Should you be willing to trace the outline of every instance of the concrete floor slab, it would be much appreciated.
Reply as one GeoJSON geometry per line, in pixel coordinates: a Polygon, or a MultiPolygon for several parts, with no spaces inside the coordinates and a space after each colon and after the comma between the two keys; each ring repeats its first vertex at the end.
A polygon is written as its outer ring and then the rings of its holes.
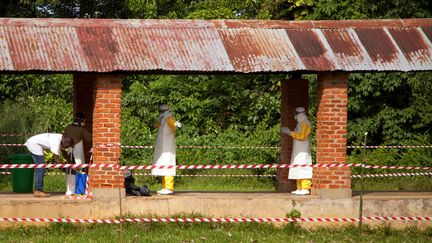
{"type": "MultiPolygon", "coordinates": [[[[305,196],[297,196],[287,193],[265,192],[180,192],[167,196],[154,195],[150,197],[125,197],[121,201],[117,198],[109,198],[89,200],[81,199],[68,199],[61,193],[55,193],[49,198],[34,198],[32,194],[0,193],[0,217],[27,217],[50,218],[110,218],[120,215],[120,204],[122,213],[131,217],[135,216],[142,217],[177,217],[195,215],[199,217],[284,217],[294,209],[300,211],[302,217],[320,218],[339,217],[358,217],[360,197],[357,192],[353,192],[353,197],[346,199],[322,199],[315,195],[305,196]]],[[[390,191],[376,192],[365,192],[363,196],[364,202],[363,216],[432,216],[432,192],[402,192],[390,191]]],[[[420,222],[432,226],[432,222],[420,222]]]]}

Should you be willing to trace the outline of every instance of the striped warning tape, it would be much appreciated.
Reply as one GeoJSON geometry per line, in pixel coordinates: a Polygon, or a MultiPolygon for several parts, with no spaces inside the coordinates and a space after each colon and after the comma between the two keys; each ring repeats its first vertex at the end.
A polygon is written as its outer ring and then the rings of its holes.
{"type": "MultiPolygon", "coordinates": [[[[176,177],[277,177],[277,175],[267,175],[247,174],[177,174],[176,177]]],[[[157,176],[147,173],[135,173],[132,175],[137,176],[157,176]]],[[[48,172],[47,171],[46,175],[64,175],[64,173],[48,172]]],[[[0,174],[11,174],[11,172],[0,172],[0,174]]]]}
{"type": "Polygon", "coordinates": [[[8,133],[3,133],[5,134],[0,134],[0,137],[15,137],[26,136],[30,136],[33,134],[22,134],[10,133],[12,134],[8,133]]]}
{"type": "MultiPolygon", "coordinates": [[[[246,174],[178,174],[175,176],[180,177],[277,177],[277,175],[266,175],[246,174]]],[[[374,174],[366,174],[362,177],[371,178],[388,177],[423,176],[432,176],[432,172],[421,172],[417,173],[396,173],[374,174]]],[[[65,175],[65,173],[57,172],[46,172],[46,175],[65,175]]],[[[135,176],[154,176],[154,175],[147,173],[134,173],[135,176]]],[[[0,171],[0,175],[9,175],[12,173],[9,171],[0,171]]],[[[361,178],[362,176],[360,175],[351,175],[351,178],[361,178]]]]}
{"type": "MultiPolygon", "coordinates": [[[[422,172],[418,173],[394,173],[376,174],[367,174],[363,175],[363,177],[373,178],[384,177],[397,177],[414,176],[432,176],[432,172],[422,172]]],[[[360,175],[353,175],[350,177],[355,178],[361,178],[362,176],[360,175]]]]}
{"type": "MultiPolygon", "coordinates": [[[[193,149],[280,149],[280,147],[276,146],[200,146],[184,145],[180,145],[175,147],[182,149],[188,148],[193,149]]],[[[152,149],[155,147],[153,146],[138,146],[124,145],[120,145],[121,148],[141,149],[152,149]]],[[[101,146],[104,147],[106,146],[101,146]]]]}
{"type": "MultiPolygon", "coordinates": [[[[378,165],[363,165],[363,167],[369,169],[399,169],[416,170],[428,170],[432,169],[432,167],[428,167],[412,166],[396,166],[378,165]]],[[[361,167],[362,165],[360,164],[356,164],[356,166],[361,167]]]]}
{"type": "MultiPolygon", "coordinates": [[[[280,149],[280,146],[220,146],[200,145],[202,146],[196,145],[178,145],[175,147],[182,149],[280,149]]],[[[96,145],[96,147],[115,147],[120,146],[121,148],[142,149],[152,149],[155,147],[151,145],[122,145],[119,143],[110,143],[108,144],[104,144],[96,145]]]]}
{"type": "MultiPolygon", "coordinates": [[[[133,223],[146,222],[171,223],[237,223],[244,222],[242,223],[253,222],[260,223],[283,222],[359,222],[360,218],[348,217],[349,218],[243,218],[245,217],[239,218],[135,218],[113,219],[80,219],[58,218],[27,218],[1,217],[0,222],[49,222],[72,223],[91,223],[114,224],[118,224],[124,222],[135,222],[133,223]]],[[[432,217],[410,217],[388,216],[367,216],[360,219],[364,220],[383,221],[431,221],[432,217]]]]}
{"type": "MultiPolygon", "coordinates": [[[[182,145],[178,145],[177,148],[182,149],[278,149],[281,147],[275,146],[202,146],[182,145]]],[[[109,144],[104,144],[102,145],[97,145],[94,147],[98,148],[111,147],[115,147],[120,146],[121,148],[138,149],[152,149],[155,147],[151,145],[131,145],[109,144]]],[[[7,147],[18,147],[25,146],[25,144],[17,144],[13,143],[9,144],[2,143],[0,146],[7,147]]]]}
{"type": "Polygon", "coordinates": [[[0,144],[0,146],[7,147],[22,147],[26,145],[24,144],[0,144]]]}
{"type": "Polygon", "coordinates": [[[66,195],[59,198],[65,199],[82,200],[92,200],[92,195],[90,194],[85,194],[81,195],[66,195]]]}
{"type": "MultiPolygon", "coordinates": [[[[202,146],[182,145],[178,145],[177,148],[182,149],[280,149],[280,146],[205,146],[207,145],[202,146]]],[[[432,148],[432,145],[421,145],[417,146],[405,145],[390,145],[388,146],[347,146],[347,148],[354,149],[360,149],[364,148],[369,149],[412,149],[417,148],[428,149],[432,148]]],[[[96,147],[115,147],[120,146],[121,148],[136,149],[152,149],[155,147],[151,145],[132,145],[110,144],[105,144],[101,145],[94,146],[96,147]]],[[[9,147],[15,147],[26,146],[23,144],[17,144],[11,143],[13,144],[0,144],[0,146],[9,147]]]]}
{"type": "MultiPolygon", "coordinates": [[[[265,175],[247,174],[177,174],[176,177],[277,177],[277,175],[265,175]]],[[[151,174],[146,173],[135,173],[132,175],[141,176],[156,176],[151,174]]]]}
{"type": "Polygon", "coordinates": [[[132,170],[166,169],[178,169],[182,170],[197,169],[260,169],[281,168],[312,167],[316,168],[341,167],[361,167],[371,169],[396,169],[419,170],[431,170],[432,167],[412,166],[397,166],[375,165],[353,164],[348,164],[336,163],[334,164],[323,164],[301,165],[279,164],[257,164],[223,165],[167,165],[169,166],[161,165],[142,165],[120,166],[116,164],[90,164],[92,165],[84,164],[1,164],[0,169],[12,169],[35,168],[55,168],[53,169],[70,168],[74,169],[90,167],[91,168],[115,168],[123,170],[127,169],[132,170]]]}
{"type": "MultiPolygon", "coordinates": [[[[200,146],[182,145],[178,145],[177,148],[181,148],[182,149],[186,148],[201,149],[280,149],[280,146],[210,146],[206,145],[200,146]]],[[[432,146],[428,145],[421,145],[417,146],[413,145],[391,145],[387,146],[347,146],[347,148],[358,148],[377,149],[382,148],[393,149],[400,148],[398,149],[415,148],[432,148],[432,146]]],[[[153,149],[154,147],[155,146],[147,145],[122,145],[119,143],[113,143],[109,144],[103,144],[98,146],[101,147],[111,147],[120,146],[121,148],[142,149],[153,149]]]]}
{"type": "Polygon", "coordinates": [[[390,145],[386,146],[347,146],[347,148],[351,148],[360,149],[364,148],[369,149],[378,149],[382,148],[389,149],[399,149],[416,148],[432,148],[432,146],[428,145],[422,145],[416,146],[412,145],[390,145]]]}
{"type": "MultiPolygon", "coordinates": [[[[175,176],[180,177],[277,177],[277,175],[266,175],[246,174],[178,174],[175,176]]],[[[426,173],[419,172],[421,173],[397,173],[375,174],[367,174],[363,175],[363,177],[367,177],[371,178],[378,177],[394,177],[415,176],[432,176],[432,172],[424,172],[426,173]]],[[[151,174],[147,173],[134,173],[135,176],[156,176],[151,174]]],[[[361,178],[362,176],[360,175],[351,175],[351,178],[361,178]]]]}
{"type": "MultiPolygon", "coordinates": [[[[273,174],[271,175],[266,175],[246,174],[178,174],[175,176],[180,177],[276,177],[278,176],[273,174]]],[[[397,173],[375,174],[367,174],[363,175],[363,177],[373,178],[376,177],[395,177],[416,176],[432,176],[432,172],[424,172],[426,173],[419,172],[421,173],[397,173]]],[[[147,173],[134,173],[135,176],[156,176],[151,174],[147,173]]],[[[360,175],[351,175],[351,178],[361,178],[362,176],[360,175]]]]}

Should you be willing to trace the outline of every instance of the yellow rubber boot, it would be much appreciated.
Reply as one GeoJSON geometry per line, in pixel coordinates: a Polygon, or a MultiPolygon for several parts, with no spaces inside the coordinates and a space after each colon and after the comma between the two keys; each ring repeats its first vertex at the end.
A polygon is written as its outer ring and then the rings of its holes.
{"type": "Polygon", "coordinates": [[[168,195],[173,194],[174,186],[174,176],[164,176],[162,179],[162,189],[158,191],[157,192],[158,195],[168,195]]]}
{"type": "Polygon", "coordinates": [[[303,179],[298,181],[300,181],[300,189],[303,190],[310,190],[311,188],[312,183],[310,179],[303,179]]]}
{"type": "Polygon", "coordinates": [[[296,180],[296,188],[297,190],[301,190],[301,180],[296,180]]]}
{"type": "Polygon", "coordinates": [[[163,185],[162,183],[163,188],[168,189],[172,191],[174,191],[174,176],[164,176],[162,181],[163,185]]]}

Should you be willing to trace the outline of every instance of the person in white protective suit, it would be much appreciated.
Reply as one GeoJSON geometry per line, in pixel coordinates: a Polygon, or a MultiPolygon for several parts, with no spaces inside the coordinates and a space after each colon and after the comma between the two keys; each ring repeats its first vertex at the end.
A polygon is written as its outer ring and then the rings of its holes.
{"type": "MultiPolygon", "coordinates": [[[[84,141],[87,144],[91,144],[92,136],[90,132],[84,127],[86,120],[82,112],[77,112],[77,114],[75,115],[73,123],[68,126],[63,133],[64,136],[70,136],[73,140],[73,145],[71,151],[69,151],[63,156],[67,159],[68,163],[85,164],[84,141]]],[[[76,181],[74,171],[70,169],[66,169],[66,195],[70,195],[75,194],[76,181]]]]}
{"type": "MultiPolygon", "coordinates": [[[[310,147],[310,143],[311,125],[305,112],[305,108],[301,107],[297,107],[295,110],[295,118],[297,122],[296,126],[295,131],[291,131],[288,127],[282,127],[281,132],[290,136],[294,138],[293,143],[291,161],[290,165],[311,165],[312,161],[310,147]]],[[[289,169],[288,179],[292,179],[296,180],[297,190],[293,191],[292,194],[299,195],[306,195],[310,194],[312,174],[312,167],[294,167],[289,169]]]]}
{"type": "Polygon", "coordinates": [[[176,163],[176,142],[175,138],[176,128],[180,128],[182,126],[180,122],[175,120],[167,104],[160,106],[160,115],[158,123],[154,125],[158,130],[155,148],[153,161],[153,165],[160,166],[175,166],[172,168],[158,168],[152,169],[152,175],[163,176],[162,183],[162,189],[156,192],[160,195],[168,195],[173,193],[174,189],[174,176],[176,175],[176,171],[175,167],[176,163]]]}

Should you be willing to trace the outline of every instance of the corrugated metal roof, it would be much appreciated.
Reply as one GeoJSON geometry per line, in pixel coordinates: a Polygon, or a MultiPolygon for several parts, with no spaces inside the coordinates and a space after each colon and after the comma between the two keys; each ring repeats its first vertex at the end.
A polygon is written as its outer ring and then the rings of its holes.
{"type": "Polygon", "coordinates": [[[315,21],[271,21],[249,20],[131,20],[89,19],[24,19],[0,18],[0,71],[16,72],[31,71],[66,72],[125,72],[129,71],[142,72],[157,70],[171,72],[193,71],[198,72],[227,72],[250,73],[264,72],[319,71],[411,71],[432,70],[432,19],[377,20],[315,21]]]}

